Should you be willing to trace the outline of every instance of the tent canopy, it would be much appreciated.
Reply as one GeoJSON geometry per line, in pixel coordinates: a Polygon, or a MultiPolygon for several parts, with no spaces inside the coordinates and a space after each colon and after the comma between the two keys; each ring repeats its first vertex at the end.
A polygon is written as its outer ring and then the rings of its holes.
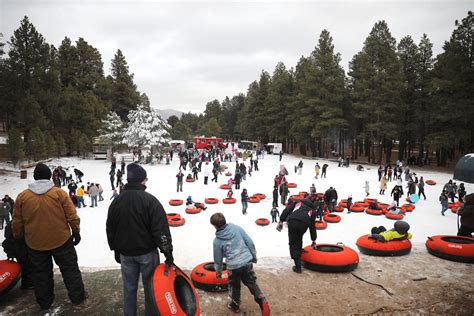
{"type": "Polygon", "coordinates": [[[474,183],[474,153],[471,153],[466,155],[459,160],[454,170],[454,175],[453,177],[454,179],[470,183],[474,183]]]}

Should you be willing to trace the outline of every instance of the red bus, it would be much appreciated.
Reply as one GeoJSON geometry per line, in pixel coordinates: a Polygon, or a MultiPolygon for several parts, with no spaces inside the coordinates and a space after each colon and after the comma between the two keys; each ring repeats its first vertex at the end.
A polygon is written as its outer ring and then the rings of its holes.
{"type": "Polygon", "coordinates": [[[194,137],[194,148],[197,149],[209,149],[218,147],[223,148],[227,146],[223,144],[224,140],[223,138],[215,137],[210,137],[203,136],[199,137],[194,137]]]}

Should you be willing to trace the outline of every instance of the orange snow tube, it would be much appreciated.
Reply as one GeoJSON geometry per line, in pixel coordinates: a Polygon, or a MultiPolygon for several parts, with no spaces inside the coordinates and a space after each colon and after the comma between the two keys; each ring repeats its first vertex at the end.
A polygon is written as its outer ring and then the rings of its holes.
{"type": "Polygon", "coordinates": [[[436,182],[433,180],[427,180],[424,182],[428,185],[436,185],[436,182]]]}
{"type": "Polygon", "coordinates": [[[389,212],[387,212],[386,214],[385,212],[385,217],[389,219],[396,220],[400,220],[404,218],[404,215],[402,214],[393,214],[389,212]]]}
{"type": "Polygon", "coordinates": [[[266,198],[266,195],[261,193],[257,193],[252,196],[259,198],[257,199],[261,200],[266,198]]]}
{"type": "Polygon", "coordinates": [[[236,203],[236,199],[234,198],[225,198],[221,201],[225,204],[232,204],[236,203]]]}
{"type": "Polygon", "coordinates": [[[333,214],[328,214],[323,217],[324,221],[328,222],[329,223],[337,223],[341,221],[341,217],[339,215],[333,214]]]}
{"type": "Polygon", "coordinates": [[[177,213],[167,213],[167,219],[168,221],[173,218],[179,218],[177,219],[181,218],[181,215],[177,213]]]}
{"type": "Polygon", "coordinates": [[[304,267],[311,270],[322,272],[348,272],[353,270],[358,266],[359,260],[358,254],[352,249],[343,245],[323,244],[318,244],[315,249],[310,246],[304,248],[301,255],[301,259],[304,267]]]}
{"type": "Polygon", "coordinates": [[[194,208],[190,209],[186,208],[185,211],[188,214],[197,214],[201,212],[201,209],[199,208],[194,208]]]}
{"type": "Polygon", "coordinates": [[[341,207],[346,208],[347,206],[347,200],[341,200],[338,205],[341,207]]]}
{"type": "Polygon", "coordinates": [[[373,202],[377,203],[378,201],[377,199],[369,198],[365,198],[364,201],[364,203],[369,203],[373,202]]]}
{"type": "Polygon", "coordinates": [[[227,184],[223,184],[219,187],[222,189],[227,190],[231,189],[231,185],[227,184]]]}
{"type": "Polygon", "coordinates": [[[225,176],[232,176],[232,173],[231,172],[227,172],[226,174],[225,172],[225,176]]]}
{"type": "Polygon", "coordinates": [[[197,266],[192,270],[191,274],[191,278],[193,283],[196,288],[206,291],[211,292],[220,292],[227,291],[228,283],[228,275],[225,262],[223,265],[222,278],[217,280],[214,262],[206,262],[197,266]]]}
{"type": "Polygon", "coordinates": [[[260,201],[260,199],[258,197],[252,196],[248,198],[248,202],[251,203],[259,203],[260,201]]]}
{"type": "Polygon", "coordinates": [[[328,225],[327,222],[326,222],[322,220],[321,221],[317,220],[316,222],[315,220],[315,227],[317,230],[321,230],[326,229],[328,225]]]}
{"type": "Polygon", "coordinates": [[[303,199],[304,198],[300,195],[291,195],[291,198],[296,202],[297,202],[303,199]]]}
{"type": "Polygon", "coordinates": [[[193,178],[186,178],[186,182],[195,182],[195,179],[193,178]]]}
{"type": "Polygon", "coordinates": [[[264,218],[260,218],[256,220],[255,223],[260,226],[266,226],[270,224],[270,221],[268,219],[264,218]]]}
{"type": "Polygon", "coordinates": [[[297,184],[295,183],[288,183],[287,187],[288,185],[288,188],[297,188],[297,184]]]}
{"type": "Polygon", "coordinates": [[[389,204],[384,203],[380,203],[379,201],[378,206],[382,209],[387,209],[389,206],[389,204]]]}
{"type": "Polygon", "coordinates": [[[450,236],[439,235],[435,236],[429,237],[425,244],[429,253],[440,258],[458,262],[470,263],[474,263],[474,238],[458,236],[450,236]]]}
{"type": "Polygon", "coordinates": [[[169,205],[174,206],[179,206],[183,204],[183,200],[177,199],[173,199],[169,201],[169,205]]]}
{"type": "Polygon", "coordinates": [[[369,205],[369,203],[365,202],[358,201],[353,204],[356,206],[368,207],[369,205]]]}
{"type": "Polygon", "coordinates": [[[344,210],[344,208],[340,206],[336,206],[334,209],[335,212],[343,212],[344,210]]]}
{"type": "Polygon", "coordinates": [[[365,208],[366,207],[360,206],[354,206],[354,205],[350,207],[350,211],[353,212],[364,212],[365,208]]]}
{"type": "Polygon", "coordinates": [[[175,266],[170,267],[163,263],[156,267],[152,277],[150,280],[152,290],[150,300],[152,302],[153,315],[185,315],[187,316],[200,315],[199,297],[192,282],[186,274],[182,270],[175,266]]]}
{"type": "Polygon", "coordinates": [[[368,214],[373,215],[382,215],[383,213],[383,211],[382,210],[378,210],[369,208],[367,208],[365,212],[368,214]]]}
{"type": "Polygon", "coordinates": [[[415,205],[411,204],[405,204],[401,206],[400,209],[405,212],[410,212],[414,210],[415,209],[415,205]]]}
{"type": "Polygon", "coordinates": [[[7,260],[0,260],[0,298],[4,296],[8,292],[17,284],[21,277],[21,268],[19,264],[13,261],[7,260]]]}
{"type": "Polygon", "coordinates": [[[376,256],[401,256],[410,253],[412,246],[410,240],[406,239],[393,241],[383,242],[373,239],[368,238],[370,235],[363,235],[357,240],[356,244],[360,252],[367,255],[376,256]]]}
{"type": "Polygon", "coordinates": [[[181,218],[172,218],[168,219],[168,225],[171,227],[176,227],[183,226],[185,223],[185,219],[180,217],[181,218]]]}
{"type": "Polygon", "coordinates": [[[206,198],[205,201],[206,204],[216,204],[220,201],[216,198],[206,198]]]}

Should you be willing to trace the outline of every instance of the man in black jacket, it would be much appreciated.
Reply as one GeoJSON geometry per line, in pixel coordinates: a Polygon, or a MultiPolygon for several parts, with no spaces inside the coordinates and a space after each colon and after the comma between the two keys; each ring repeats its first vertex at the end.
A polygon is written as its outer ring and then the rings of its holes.
{"type": "Polygon", "coordinates": [[[124,298],[123,311],[125,315],[137,315],[137,292],[139,275],[142,274],[142,281],[145,293],[145,314],[150,315],[152,303],[150,299],[152,289],[149,281],[155,268],[160,262],[157,246],[166,258],[165,263],[169,265],[173,265],[172,242],[166,215],[162,205],[153,195],[145,192],[147,177],[146,171],[139,164],[133,163],[127,166],[127,182],[122,193],[114,199],[109,208],[106,226],[107,237],[110,249],[115,251],[115,260],[121,264],[124,298]]]}
{"type": "Polygon", "coordinates": [[[284,221],[288,221],[288,231],[290,255],[296,265],[292,268],[294,272],[301,273],[301,253],[303,241],[303,237],[309,226],[313,248],[316,244],[316,240],[317,236],[315,226],[316,212],[313,204],[309,199],[305,198],[299,202],[290,202],[280,216],[280,221],[277,226],[278,231],[282,230],[284,221]]]}

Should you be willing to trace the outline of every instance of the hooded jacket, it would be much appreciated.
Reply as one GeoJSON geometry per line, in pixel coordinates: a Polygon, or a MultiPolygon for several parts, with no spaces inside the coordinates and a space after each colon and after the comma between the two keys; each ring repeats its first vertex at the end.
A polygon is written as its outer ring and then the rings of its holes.
{"type": "Polygon", "coordinates": [[[461,225],[474,231],[474,193],[470,194],[465,197],[465,201],[464,208],[458,213],[461,217],[460,222],[461,220],[461,225]]]}
{"type": "Polygon", "coordinates": [[[61,189],[54,186],[53,182],[49,180],[38,180],[33,183],[29,184],[29,188],[20,193],[16,199],[12,225],[13,234],[16,239],[24,238],[27,245],[32,249],[39,251],[45,251],[57,248],[65,243],[71,236],[71,232],[80,232],[80,221],[75,208],[67,193],[61,189]]]}
{"type": "Polygon", "coordinates": [[[213,248],[215,268],[216,272],[222,271],[223,267],[223,258],[226,258],[227,269],[232,270],[237,269],[246,265],[251,262],[256,260],[256,251],[255,246],[252,240],[244,230],[239,226],[229,223],[216,230],[216,237],[213,243],[213,248]]]}

